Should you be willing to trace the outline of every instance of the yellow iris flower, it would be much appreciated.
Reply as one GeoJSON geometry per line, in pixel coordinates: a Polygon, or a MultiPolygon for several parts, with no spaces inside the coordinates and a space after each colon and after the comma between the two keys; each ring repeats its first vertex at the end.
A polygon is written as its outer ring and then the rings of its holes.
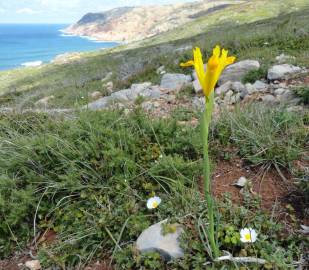
{"type": "Polygon", "coordinates": [[[205,96],[208,97],[213,90],[221,74],[225,67],[233,63],[237,59],[233,56],[228,57],[228,51],[224,49],[220,50],[220,46],[217,45],[213,50],[213,54],[208,60],[206,72],[205,73],[201,50],[197,47],[198,48],[193,49],[193,57],[194,59],[185,63],[181,63],[181,67],[187,67],[194,66],[199,81],[202,87],[205,96]]]}

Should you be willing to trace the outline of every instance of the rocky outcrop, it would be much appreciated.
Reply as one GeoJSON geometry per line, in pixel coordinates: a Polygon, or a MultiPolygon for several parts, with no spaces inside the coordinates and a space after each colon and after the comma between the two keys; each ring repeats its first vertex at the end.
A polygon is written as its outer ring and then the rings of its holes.
{"type": "Polygon", "coordinates": [[[229,66],[224,70],[218,83],[220,85],[228,81],[241,81],[244,75],[245,75],[250,71],[254,70],[258,70],[260,68],[260,64],[258,61],[254,60],[243,60],[229,66]]]}
{"type": "Polygon", "coordinates": [[[145,6],[133,7],[122,7],[99,13],[90,13],[85,15],[81,20],[64,30],[65,33],[83,36],[89,36],[96,39],[106,41],[117,41],[126,42],[150,37],[169,30],[186,23],[192,21],[201,16],[212,12],[216,12],[216,10],[226,8],[228,5],[241,3],[245,1],[233,0],[219,0],[217,1],[205,0],[191,3],[168,5],[145,6]]]}
{"type": "Polygon", "coordinates": [[[164,74],[161,81],[161,85],[159,85],[163,88],[171,90],[179,90],[183,87],[190,85],[192,80],[190,75],[179,74],[175,74],[167,73],[168,74],[164,74]]]}
{"type": "Polygon", "coordinates": [[[288,64],[283,64],[281,65],[276,65],[272,67],[268,70],[268,73],[267,78],[270,80],[279,80],[283,79],[288,78],[296,74],[301,72],[303,70],[299,67],[288,64]]]}
{"type": "MultiPolygon", "coordinates": [[[[197,92],[196,85],[197,81],[195,72],[191,75],[172,73],[165,73],[164,67],[160,67],[156,72],[162,76],[160,85],[153,85],[149,82],[136,84],[132,84],[130,88],[117,91],[107,96],[101,98],[84,106],[85,109],[98,110],[116,108],[123,108],[131,110],[137,103],[137,99],[141,98],[138,103],[147,112],[158,117],[158,116],[167,117],[172,111],[180,106],[188,108],[194,108],[200,110],[205,109],[205,99],[201,92],[200,86],[197,92]],[[177,94],[185,88],[191,88],[196,92],[197,96],[177,99],[177,94]]],[[[259,62],[252,60],[245,60],[231,66],[228,72],[225,73],[225,78],[231,79],[218,86],[215,90],[215,110],[220,111],[221,108],[230,107],[236,104],[241,103],[262,102],[268,105],[279,105],[286,106],[288,110],[299,111],[302,107],[302,100],[295,95],[294,87],[289,80],[283,81],[278,80],[272,81],[266,79],[256,80],[253,84],[249,83],[244,84],[241,82],[242,76],[237,75],[238,73],[245,74],[250,70],[256,70],[259,66],[259,62]]],[[[293,70],[302,71],[306,77],[305,69],[297,67],[293,67],[293,70]]],[[[269,72],[275,68],[270,67],[269,72]]]]}

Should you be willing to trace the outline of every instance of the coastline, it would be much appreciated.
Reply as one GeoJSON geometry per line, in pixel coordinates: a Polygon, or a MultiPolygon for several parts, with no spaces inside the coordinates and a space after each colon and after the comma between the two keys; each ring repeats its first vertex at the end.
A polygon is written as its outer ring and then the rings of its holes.
{"type": "Polygon", "coordinates": [[[60,29],[59,32],[61,32],[63,37],[78,37],[89,40],[90,41],[97,43],[116,43],[119,45],[124,45],[129,43],[129,41],[112,40],[108,40],[100,39],[97,37],[89,35],[76,34],[76,33],[71,31],[66,28],[64,29],[60,29]]]}
{"type": "Polygon", "coordinates": [[[81,36],[67,33],[63,28],[67,27],[69,25],[59,24],[55,24],[51,25],[47,24],[29,25],[18,24],[14,25],[2,25],[2,33],[6,34],[5,39],[0,37],[0,41],[4,40],[6,42],[0,42],[0,60],[0,71],[4,72],[17,69],[38,68],[53,63],[57,58],[62,60],[64,62],[69,62],[72,58],[76,58],[78,53],[100,51],[118,46],[122,44],[117,42],[98,40],[92,37],[86,36],[81,36]],[[31,38],[27,41],[29,44],[24,43],[23,37],[20,33],[28,33],[31,38]],[[54,42],[55,40],[53,50],[50,50],[48,43],[51,38],[54,42]],[[41,32],[47,33],[46,38],[39,36],[41,32]],[[11,42],[17,46],[7,45],[11,42]],[[19,53],[15,54],[15,50],[19,53]],[[15,32],[11,30],[18,30],[15,32]],[[70,59],[64,59],[68,57],[70,59]]]}

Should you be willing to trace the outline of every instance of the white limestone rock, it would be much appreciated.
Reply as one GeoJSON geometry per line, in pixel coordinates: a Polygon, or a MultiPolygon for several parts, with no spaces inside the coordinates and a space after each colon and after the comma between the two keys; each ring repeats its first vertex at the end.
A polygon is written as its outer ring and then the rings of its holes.
{"type": "Polygon", "coordinates": [[[244,61],[235,62],[237,63],[228,66],[223,72],[219,81],[219,85],[221,85],[228,81],[241,81],[244,75],[246,75],[249,71],[256,70],[260,68],[260,64],[258,61],[254,60],[242,60],[244,61]]]}
{"type": "Polygon", "coordinates": [[[167,73],[163,75],[160,86],[168,90],[175,90],[175,91],[179,90],[183,87],[191,84],[192,80],[191,76],[189,75],[181,74],[177,74],[167,73]]]}
{"type": "Polygon", "coordinates": [[[300,73],[303,70],[299,67],[288,64],[284,64],[280,65],[275,65],[271,67],[268,71],[267,79],[272,81],[275,80],[281,80],[286,78],[294,74],[300,73]]]}
{"type": "Polygon", "coordinates": [[[138,250],[142,253],[151,252],[159,252],[163,258],[167,260],[180,258],[184,256],[184,252],[180,246],[179,238],[183,232],[183,228],[178,224],[173,224],[176,229],[174,233],[170,233],[163,235],[162,230],[162,225],[166,223],[167,219],[151,226],[142,232],[142,233],[138,238],[136,242],[136,246],[138,250]]]}

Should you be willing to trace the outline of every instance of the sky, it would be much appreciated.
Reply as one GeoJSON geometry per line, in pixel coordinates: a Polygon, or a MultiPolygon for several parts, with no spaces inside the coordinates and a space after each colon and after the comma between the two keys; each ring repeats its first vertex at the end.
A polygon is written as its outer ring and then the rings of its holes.
{"type": "Polygon", "coordinates": [[[154,4],[165,4],[172,3],[189,2],[194,0],[0,0],[0,23],[72,23],[77,21],[85,14],[89,12],[96,12],[110,9],[121,6],[130,6],[154,4]]]}

